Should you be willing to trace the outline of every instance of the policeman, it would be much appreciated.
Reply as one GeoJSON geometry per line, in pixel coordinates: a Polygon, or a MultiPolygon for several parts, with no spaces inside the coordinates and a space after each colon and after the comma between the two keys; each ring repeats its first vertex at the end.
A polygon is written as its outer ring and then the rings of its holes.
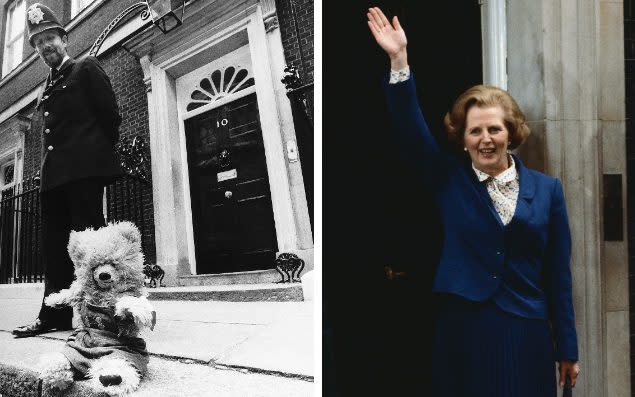
{"type": "MultiPolygon", "coordinates": [[[[69,287],[73,279],[73,265],[66,250],[71,230],[82,230],[89,227],[96,228],[105,225],[103,214],[103,188],[122,173],[113,146],[118,141],[121,119],[115,96],[109,79],[96,58],[91,56],[75,60],[67,54],[68,37],[66,32],[53,12],[46,6],[36,3],[28,7],[26,20],[30,44],[51,71],[40,93],[32,120],[31,132],[42,132],[43,154],[41,173],[41,203],[42,237],[41,254],[43,259],[45,283],[44,297],[69,287]]],[[[28,337],[55,330],[67,330],[72,328],[72,308],[55,309],[47,306],[43,303],[37,319],[33,323],[14,329],[13,334],[17,337],[28,337]]]]}

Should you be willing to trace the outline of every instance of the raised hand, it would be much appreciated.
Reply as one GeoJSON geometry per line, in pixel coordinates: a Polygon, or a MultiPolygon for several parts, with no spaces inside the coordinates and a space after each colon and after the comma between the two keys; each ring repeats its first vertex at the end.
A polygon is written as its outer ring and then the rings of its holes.
{"type": "Polygon", "coordinates": [[[367,15],[368,19],[367,22],[370,30],[379,46],[387,53],[391,60],[391,67],[396,70],[404,68],[407,64],[407,51],[406,53],[407,39],[405,33],[398,20],[397,16],[394,15],[392,25],[383,13],[378,7],[369,8],[367,15]]]}

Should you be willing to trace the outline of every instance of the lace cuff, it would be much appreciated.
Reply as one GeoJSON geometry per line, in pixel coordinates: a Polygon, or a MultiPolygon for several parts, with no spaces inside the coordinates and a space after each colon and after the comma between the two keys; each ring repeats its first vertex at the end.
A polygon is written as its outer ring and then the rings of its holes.
{"type": "Polygon", "coordinates": [[[391,68],[390,75],[389,84],[394,84],[408,80],[410,76],[410,71],[409,66],[407,66],[402,69],[396,70],[392,70],[391,68]]]}

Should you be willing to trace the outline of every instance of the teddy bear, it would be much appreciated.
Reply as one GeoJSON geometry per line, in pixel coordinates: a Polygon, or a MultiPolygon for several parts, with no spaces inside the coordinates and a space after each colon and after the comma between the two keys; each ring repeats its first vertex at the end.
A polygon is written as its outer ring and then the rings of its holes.
{"type": "Polygon", "coordinates": [[[69,288],[50,295],[45,300],[46,305],[56,307],[67,305],[72,306],[81,319],[81,324],[69,337],[61,352],[43,357],[40,377],[43,395],[55,395],[68,388],[76,378],[88,378],[96,390],[111,396],[120,396],[128,394],[138,388],[141,378],[147,370],[148,356],[144,339],[140,337],[143,330],[153,329],[156,322],[156,315],[144,289],[143,258],[140,232],[133,223],[124,221],[109,224],[96,230],[90,228],[83,231],[71,232],[67,250],[74,265],[75,279],[69,288]]]}

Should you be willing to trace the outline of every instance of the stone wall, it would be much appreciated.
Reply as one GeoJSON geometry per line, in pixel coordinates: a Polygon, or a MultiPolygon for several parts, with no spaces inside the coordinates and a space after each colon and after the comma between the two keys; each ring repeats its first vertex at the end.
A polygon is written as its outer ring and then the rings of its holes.
{"type": "Polygon", "coordinates": [[[564,187],[573,245],[571,265],[574,304],[582,370],[575,395],[591,397],[612,396],[631,397],[630,384],[629,335],[628,259],[626,253],[626,241],[605,241],[604,196],[604,175],[617,175],[626,187],[624,88],[624,56],[623,7],[630,9],[630,5],[617,1],[602,0],[587,2],[568,0],[528,2],[521,0],[508,0],[507,5],[509,90],[527,114],[533,134],[520,153],[529,165],[561,180],[564,187]]]}
{"type": "MultiPolygon", "coordinates": [[[[624,39],[625,61],[625,93],[626,115],[626,141],[627,163],[627,203],[628,225],[627,230],[635,231],[635,0],[624,0],[624,39]]],[[[635,302],[635,232],[630,232],[628,238],[630,302],[635,302]]],[[[631,303],[630,310],[630,359],[632,363],[635,358],[635,351],[633,347],[635,342],[635,308],[631,303]]],[[[635,372],[631,365],[631,385],[635,380],[635,372]]]]}

